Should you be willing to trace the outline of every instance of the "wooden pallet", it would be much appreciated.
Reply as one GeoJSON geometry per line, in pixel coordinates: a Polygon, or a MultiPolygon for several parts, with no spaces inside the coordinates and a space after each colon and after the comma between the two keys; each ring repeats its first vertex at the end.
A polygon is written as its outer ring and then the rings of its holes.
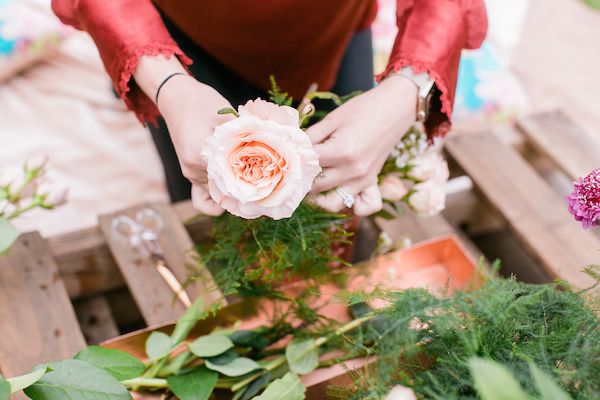
{"type": "MultiPolygon", "coordinates": [[[[472,180],[479,196],[502,221],[539,265],[545,274],[551,279],[561,279],[580,287],[587,287],[594,283],[593,279],[582,271],[584,266],[600,262],[597,251],[600,247],[600,241],[593,233],[584,231],[567,211],[566,193],[558,193],[517,150],[505,145],[496,135],[490,132],[472,135],[457,135],[448,140],[446,148],[450,156],[472,180]]],[[[587,174],[600,163],[600,147],[571,121],[559,112],[539,114],[521,120],[517,126],[525,135],[525,140],[539,150],[572,179],[587,174]]]]}
{"type": "MultiPolygon", "coordinates": [[[[163,249],[166,261],[179,280],[185,280],[187,263],[193,244],[207,243],[210,226],[210,220],[197,218],[190,201],[171,205],[155,203],[143,204],[115,213],[99,216],[99,226],[46,239],[35,233],[22,234],[8,254],[0,258],[0,372],[7,377],[20,374],[43,362],[71,357],[86,344],[97,343],[120,333],[113,317],[115,311],[141,317],[144,321],[129,321],[143,326],[163,323],[176,319],[184,309],[153,267],[131,247],[114,236],[110,223],[116,215],[133,216],[139,209],[151,207],[166,222],[158,240],[163,249]],[[116,297],[128,299],[130,306],[114,308],[116,297]]],[[[580,286],[587,286],[591,280],[579,270],[587,263],[595,262],[596,250],[600,248],[600,239],[584,231],[566,213],[566,203],[518,152],[489,134],[465,136],[455,136],[448,141],[447,149],[452,159],[469,176],[477,190],[477,194],[465,193],[467,198],[488,210],[492,209],[534,258],[539,268],[550,278],[560,278],[580,286]]],[[[574,127],[555,114],[530,118],[521,122],[518,127],[546,154],[553,157],[557,165],[572,176],[586,173],[593,163],[583,161],[575,168],[571,162],[577,153],[576,148],[563,152],[554,150],[547,140],[573,147],[585,147],[589,158],[596,152],[590,144],[565,139],[565,135],[580,137],[574,127]],[[545,140],[542,133],[553,128],[553,133],[545,140]]],[[[453,234],[459,236],[473,258],[477,258],[482,254],[456,226],[462,221],[453,219],[452,225],[444,216],[420,218],[407,213],[394,220],[377,222],[377,228],[386,230],[397,241],[407,238],[414,243],[440,235],[453,234]]],[[[205,270],[205,284],[186,287],[189,297],[204,296],[207,307],[220,295],[215,289],[210,274],[205,270]]],[[[372,229],[366,229],[367,236],[376,237],[372,229]]]]}

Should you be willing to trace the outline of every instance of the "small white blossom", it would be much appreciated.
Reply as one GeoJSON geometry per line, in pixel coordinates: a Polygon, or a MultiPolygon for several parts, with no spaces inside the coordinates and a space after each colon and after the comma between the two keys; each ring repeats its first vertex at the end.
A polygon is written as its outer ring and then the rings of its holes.
{"type": "Polygon", "coordinates": [[[48,161],[48,155],[42,152],[38,152],[30,156],[25,163],[25,169],[28,171],[40,170],[40,169],[44,168],[48,161]]]}

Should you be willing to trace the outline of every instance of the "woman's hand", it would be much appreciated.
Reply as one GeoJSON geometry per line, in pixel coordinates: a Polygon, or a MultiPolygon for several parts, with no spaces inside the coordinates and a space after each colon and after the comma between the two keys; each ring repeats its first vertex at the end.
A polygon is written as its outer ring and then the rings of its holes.
{"type": "MultiPolygon", "coordinates": [[[[316,179],[313,188],[313,193],[326,192],[337,187],[341,187],[355,197],[354,213],[358,215],[368,215],[381,210],[381,198],[377,185],[377,177],[384,163],[391,151],[414,121],[416,117],[417,87],[412,81],[400,75],[391,75],[374,88],[350,100],[326,116],[323,120],[311,127],[307,131],[320,157],[320,163],[323,168],[322,176],[316,179]]],[[[344,208],[343,199],[335,192],[330,192],[316,197],[316,202],[330,211],[336,212],[344,208]]]]}
{"type": "Polygon", "coordinates": [[[212,200],[208,192],[207,181],[206,164],[201,155],[203,144],[209,136],[213,134],[215,127],[230,119],[230,115],[219,115],[218,111],[223,108],[232,107],[230,103],[213,88],[198,81],[187,74],[179,62],[175,58],[167,60],[163,57],[142,58],[134,76],[138,84],[150,98],[154,99],[160,82],[171,73],[178,72],[185,74],[173,76],[161,87],[157,105],[165,121],[180,163],[183,175],[192,182],[192,200],[195,208],[208,215],[220,215],[224,210],[212,200]]]}

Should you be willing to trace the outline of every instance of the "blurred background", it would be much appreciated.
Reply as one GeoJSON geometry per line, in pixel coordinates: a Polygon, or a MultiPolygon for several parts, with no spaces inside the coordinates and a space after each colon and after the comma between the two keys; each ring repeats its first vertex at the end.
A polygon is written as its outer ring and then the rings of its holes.
{"type": "MultiPolygon", "coordinates": [[[[167,200],[160,163],[148,133],[114,95],[95,48],[87,34],[75,31],[60,24],[50,11],[49,0],[0,0],[0,164],[21,163],[31,152],[42,151],[49,153],[54,173],[71,187],[69,203],[51,213],[36,210],[15,222],[21,230],[38,229],[45,236],[94,225],[98,214],[122,208],[142,200],[167,200]]],[[[539,111],[560,109],[600,141],[600,11],[592,7],[594,0],[487,0],[490,25],[489,36],[480,50],[465,52],[461,64],[453,135],[500,128],[525,114],[539,111]]],[[[395,0],[380,0],[380,13],[374,26],[375,64],[377,72],[384,68],[395,33],[395,0]]]]}

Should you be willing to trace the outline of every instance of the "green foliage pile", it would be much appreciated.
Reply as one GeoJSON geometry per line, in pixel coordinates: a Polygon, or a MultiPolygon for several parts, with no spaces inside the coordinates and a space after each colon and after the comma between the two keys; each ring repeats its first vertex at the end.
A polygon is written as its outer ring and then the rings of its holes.
{"type": "Polygon", "coordinates": [[[238,294],[244,296],[285,297],[277,288],[284,282],[296,278],[304,279],[309,285],[317,286],[324,281],[343,281],[345,275],[344,268],[331,268],[347,264],[336,255],[336,246],[348,244],[350,235],[344,228],[346,216],[330,213],[303,202],[290,218],[276,221],[266,217],[248,220],[226,213],[213,220],[212,243],[198,248],[201,259],[210,269],[218,286],[225,295],[238,294]]]}
{"type": "Polygon", "coordinates": [[[517,377],[525,392],[533,398],[539,398],[530,366],[531,362],[551,376],[574,399],[600,399],[600,306],[598,298],[588,298],[556,284],[539,285],[520,283],[513,279],[492,279],[476,291],[460,291],[446,298],[437,297],[424,290],[412,289],[386,295],[393,304],[382,312],[373,323],[363,330],[361,339],[356,343],[372,343],[368,351],[379,356],[374,373],[356,376],[357,388],[351,393],[341,391],[344,399],[380,399],[393,385],[400,384],[412,387],[420,399],[479,399],[469,367],[469,361],[475,357],[490,359],[503,365],[517,377]]]}

